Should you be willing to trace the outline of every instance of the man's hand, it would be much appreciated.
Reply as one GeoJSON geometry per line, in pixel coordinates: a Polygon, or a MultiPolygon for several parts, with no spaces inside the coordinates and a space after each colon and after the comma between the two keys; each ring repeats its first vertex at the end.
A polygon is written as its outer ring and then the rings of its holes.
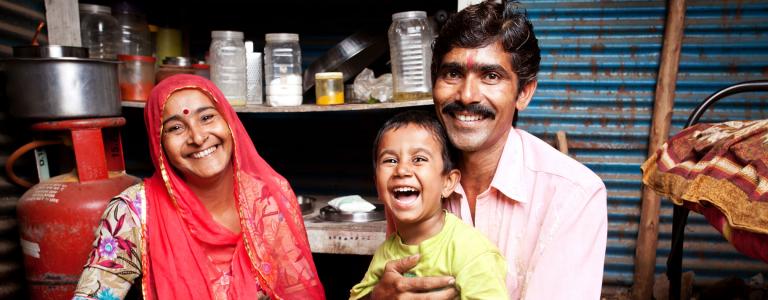
{"type": "Polygon", "coordinates": [[[419,262],[419,255],[415,255],[404,259],[390,261],[385,265],[384,272],[379,282],[370,295],[369,299],[373,300],[388,299],[454,299],[458,294],[457,290],[453,286],[455,279],[449,276],[433,277],[407,278],[402,275],[413,267],[419,262]]]}

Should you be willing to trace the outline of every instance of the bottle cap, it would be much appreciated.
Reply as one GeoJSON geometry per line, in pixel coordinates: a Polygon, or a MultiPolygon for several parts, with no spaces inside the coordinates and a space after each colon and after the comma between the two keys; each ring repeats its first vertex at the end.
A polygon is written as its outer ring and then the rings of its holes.
{"type": "Polygon", "coordinates": [[[269,33],[265,35],[265,40],[268,42],[298,42],[299,40],[299,34],[291,33],[269,33]]]}
{"type": "Polygon", "coordinates": [[[97,13],[110,14],[111,16],[111,8],[107,6],[91,4],[87,4],[83,3],[84,4],[79,4],[79,11],[84,12],[93,13],[97,13]]]}
{"type": "Polygon", "coordinates": [[[243,39],[244,37],[244,33],[239,31],[212,31],[211,35],[213,39],[214,38],[236,39],[243,39]]]}
{"type": "Polygon", "coordinates": [[[405,11],[407,12],[402,12],[396,13],[392,15],[392,19],[393,21],[403,19],[424,18],[426,18],[426,12],[424,11],[405,11]]]}
{"type": "Polygon", "coordinates": [[[343,73],[341,72],[321,72],[315,74],[315,78],[316,80],[321,79],[342,79],[343,77],[343,73]]]}

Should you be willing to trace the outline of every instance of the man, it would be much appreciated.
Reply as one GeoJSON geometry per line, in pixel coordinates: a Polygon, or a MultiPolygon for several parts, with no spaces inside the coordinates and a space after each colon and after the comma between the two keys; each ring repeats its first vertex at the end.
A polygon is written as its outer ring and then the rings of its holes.
{"type": "MultiPolygon", "coordinates": [[[[507,286],[511,299],[598,299],[600,295],[607,236],[606,188],[600,178],[583,165],[556,150],[548,144],[522,130],[511,127],[517,110],[524,110],[535,92],[540,59],[540,50],[530,22],[517,8],[515,3],[500,4],[485,2],[468,7],[450,18],[442,28],[434,46],[432,68],[434,85],[433,94],[437,115],[446,128],[451,142],[460,152],[459,167],[462,174],[459,187],[443,204],[446,208],[482,232],[497,245],[508,262],[507,286]]],[[[418,256],[389,262],[381,281],[370,295],[372,299],[416,298],[421,299],[450,299],[460,292],[451,287],[452,277],[406,278],[401,275],[418,262],[418,256]]]]}

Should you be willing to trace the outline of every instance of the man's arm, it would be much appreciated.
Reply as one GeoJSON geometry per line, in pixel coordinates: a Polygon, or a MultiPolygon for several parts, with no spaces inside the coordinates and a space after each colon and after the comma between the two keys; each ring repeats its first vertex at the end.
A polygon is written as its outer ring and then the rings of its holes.
{"type": "Polygon", "coordinates": [[[408,278],[401,275],[417,265],[420,256],[416,255],[404,259],[389,261],[386,265],[380,281],[366,298],[371,300],[392,299],[454,299],[458,294],[453,285],[455,281],[453,277],[447,276],[435,277],[408,278]],[[441,290],[433,291],[437,289],[441,290]]]}

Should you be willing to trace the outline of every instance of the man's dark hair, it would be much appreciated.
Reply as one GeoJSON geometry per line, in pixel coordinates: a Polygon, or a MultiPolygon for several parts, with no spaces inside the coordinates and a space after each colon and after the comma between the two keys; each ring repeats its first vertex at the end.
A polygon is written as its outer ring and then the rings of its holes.
{"type": "Polygon", "coordinates": [[[441,154],[443,162],[443,174],[446,174],[454,168],[452,157],[454,151],[448,141],[447,132],[438,120],[432,114],[425,111],[415,110],[410,110],[397,114],[385,122],[378,132],[373,144],[373,155],[374,171],[377,167],[377,156],[382,136],[389,131],[405,127],[410,124],[416,125],[430,132],[432,136],[438,143],[441,147],[441,154]]]}
{"type": "Polygon", "coordinates": [[[520,9],[518,1],[507,1],[504,5],[490,1],[484,2],[469,6],[448,19],[441,29],[434,43],[432,63],[431,67],[433,84],[437,77],[437,73],[440,68],[443,57],[454,48],[481,48],[500,40],[505,51],[510,55],[512,67],[519,79],[518,89],[535,80],[540,67],[540,50],[537,39],[534,33],[532,24],[528,19],[525,11],[520,9]]]}

